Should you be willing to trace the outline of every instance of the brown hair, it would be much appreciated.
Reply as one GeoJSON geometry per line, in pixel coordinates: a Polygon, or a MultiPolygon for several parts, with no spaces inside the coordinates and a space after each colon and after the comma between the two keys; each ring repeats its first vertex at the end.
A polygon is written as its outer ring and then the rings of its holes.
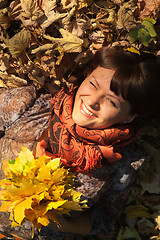
{"type": "Polygon", "coordinates": [[[144,55],[133,54],[129,52],[126,52],[120,49],[112,48],[106,48],[104,47],[97,51],[90,61],[86,66],[83,66],[83,70],[77,71],[80,73],[79,78],[83,81],[87,75],[88,75],[95,69],[99,66],[111,69],[115,69],[115,73],[112,79],[110,88],[115,94],[120,95],[131,104],[131,114],[136,114],[140,117],[146,118],[154,118],[160,115],[160,57],[150,54],[142,54],[144,55]]]}

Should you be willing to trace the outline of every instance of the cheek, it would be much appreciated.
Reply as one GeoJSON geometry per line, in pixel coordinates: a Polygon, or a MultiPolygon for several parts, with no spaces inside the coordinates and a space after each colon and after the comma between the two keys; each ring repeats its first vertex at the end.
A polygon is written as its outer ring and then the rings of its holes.
{"type": "Polygon", "coordinates": [[[102,113],[103,115],[103,122],[105,123],[114,124],[120,122],[122,117],[120,112],[116,109],[113,107],[110,107],[103,109],[102,113]]]}

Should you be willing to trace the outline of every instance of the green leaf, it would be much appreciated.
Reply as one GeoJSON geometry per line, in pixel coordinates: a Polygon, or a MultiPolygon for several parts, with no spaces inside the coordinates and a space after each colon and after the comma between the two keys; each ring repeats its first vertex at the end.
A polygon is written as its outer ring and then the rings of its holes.
{"type": "Polygon", "coordinates": [[[137,27],[132,29],[131,29],[130,33],[129,31],[130,41],[131,43],[135,42],[138,38],[138,33],[139,29],[137,27]]]}
{"type": "Polygon", "coordinates": [[[145,46],[148,46],[152,39],[147,29],[146,29],[142,27],[142,28],[139,29],[138,34],[138,38],[141,43],[145,46]]]}
{"type": "Polygon", "coordinates": [[[145,29],[147,29],[151,37],[156,37],[157,35],[154,28],[154,23],[155,23],[157,22],[153,19],[147,18],[145,18],[142,23],[145,27],[145,29]]]}
{"type": "Polygon", "coordinates": [[[156,20],[151,18],[144,18],[143,21],[148,21],[154,25],[156,22],[156,20]]]}
{"type": "Polygon", "coordinates": [[[15,164],[15,160],[9,160],[9,164],[15,164]]]}
{"type": "Polygon", "coordinates": [[[142,240],[140,236],[136,230],[135,228],[131,229],[130,230],[127,226],[125,227],[121,227],[119,232],[118,235],[117,240],[130,240],[128,239],[132,240],[130,239],[138,240],[142,240]]]}

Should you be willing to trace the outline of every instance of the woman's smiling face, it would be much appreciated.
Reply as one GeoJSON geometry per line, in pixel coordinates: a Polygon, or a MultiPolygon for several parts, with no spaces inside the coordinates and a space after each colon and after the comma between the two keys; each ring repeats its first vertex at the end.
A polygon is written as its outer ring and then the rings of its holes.
{"type": "Polygon", "coordinates": [[[91,129],[103,129],[119,123],[129,122],[133,120],[133,118],[130,114],[130,104],[120,96],[118,96],[110,90],[110,86],[111,80],[115,72],[114,70],[110,69],[103,68],[99,66],[84,80],[78,89],[76,94],[74,103],[72,116],[75,123],[80,126],[91,129]]]}

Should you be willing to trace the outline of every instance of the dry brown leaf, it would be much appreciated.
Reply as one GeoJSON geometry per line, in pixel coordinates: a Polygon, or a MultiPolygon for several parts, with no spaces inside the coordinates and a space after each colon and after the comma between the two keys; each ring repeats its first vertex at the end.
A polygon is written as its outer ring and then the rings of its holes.
{"type": "Polygon", "coordinates": [[[8,17],[8,13],[7,9],[4,9],[0,11],[0,25],[5,29],[7,29],[10,25],[10,18],[8,17]]]}
{"type": "Polygon", "coordinates": [[[76,20],[77,21],[73,23],[72,28],[72,34],[76,35],[78,37],[83,38],[84,35],[86,30],[91,29],[91,24],[89,20],[82,19],[79,15],[76,20]]]}
{"type": "Polygon", "coordinates": [[[160,231],[160,215],[158,215],[155,219],[155,220],[157,224],[157,227],[160,231]]]}
{"type": "Polygon", "coordinates": [[[21,13],[22,11],[20,0],[16,0],[12,2],[11,3],[9,7],[9,16],[11,20],[20,20],[21,13]]]}
{"type": "Polygon", "coordinates": [[[140,13],[140,18],[143,19],[147,17],[150,17],[154,15],[155,16],[158,11],[159,13],[160,0],[140,0],[137,2],[139,2],[143,10],[140,13]]]}
{"type": "Polygon", "coordinates": [[[34,54],[35,54],[41,51],[45,51],[53,48],[55,44],[51,44],[47,43],[49,44],[43,44],[45,45],[40,46],[37,48],[32,50],[31,53],[34,54]]]}
{"type": "Polygon", "coordinates": [[[31,20],[34,20],[41,17],[44,14],[39,5],[39,0],[19,0],[21,1],[21,5],[22,9],[24,12],[25,13],[24,16],[28,18],[31,18],[31,20]]]}
{"type": "Polygon", "coordinates": [[[0,87],[2,87],[2,86],[7,88],[14,87],[19,87],[27,85],[27,81],[24,79],[17,77],[13,75],[10,75],[0,72],[0,87]]]}
{"type": "Polygon", "coordinates": [[[84,8],[85,8],[94,3],[96,1],[92,0],[78,0],[77,4],[78,2],[78,10],[84,8]]]}
{"type": "Polygon", "coordinates": [[[0,0],[0,9],[7,7],[8,3],[8,1],[6,0],[0,0]]]}
{"type": "Polygon", "coordinates": [[[57,7],[56,0],[51,0],[53,1],[49,0],[42,0],[42,4],[41,7],[43,10],[46,16],[48,16],[48,13],[57,7]]]}
{"type": "Polygon", "coordinates": [[[0,88],[7,88],[6,84],[3,82],[4,81],[0,79],[0,88]]]}
{"type": "Polygon", "coordinates": [[[111,28],[115,26],[116,20],[116,14],[114,9],[108,9],[106,10],[102,10],[97,14],[96,19],[96,23],[99,28],[103,31],[107,31],[108,33],[108,28],[111,32],[111,28]]]}
{"type": "Polygon", "coordinates": [[[71,26],[70,20],[72,16],[74,16],[76,9],[76,7],[71,8],[69,11],[68,11],[66,16],[61,20],[61,27],[63,27],[63,28],[68,30],[69,28],[70,30],[70,24],[71,26]]]}
{"type": "Polygon", "coordinates": [[[92,42],[92,48],[96,49],[100,49],[102,47],[105,40],[105,36],[103,32],[101,31],[93,31],[89,36],[89,38],[92,42]]]}
{"type": "Polygon", "coordinates": [[[61,32],[62,38],[57,38],[51,37],[48,35],[44,35],[45,38],[51,41],[56,43],[62,48],[63,48],[64,51],[69,53],[74,52],[81,52],[82,50],[82,48],[83,40],[65,30],[61,28],[62,29],[59,29],[60,34],[61,32]]]}
{"type": "Polygon", "coordinates": [[[141,180],[140,184],[142,188],[142,194],[146,192],[157,194],[160,194],[160,175],[159,173],[155,173],[154,176],[153,181],[151,182],[142,182],[141,180]]]}
{"type": "Polygon", "coordinates": [[[61,0],[61,4],[62,4],[64,9],[70,9],[76,6],[77,6],[77,0],[61,0]]]}
{"type": "Polygon", "coordinates": [[[45,29],[49,26],[54,22],[58,21],[58,20],[63,18],[67,16],[69,14],[65,13],[62,13],[56,12],[53,10],[47,13],[47,18],[46,20],[46,16],[43,22],[41,24],[42,29],[45,29]]]}
{"type": "Polygon", "coordinates": [[[40,22],[42,29],[46,29],[49,26],[54,22],[58,21],[58,20],[63,18],[67,16],[69,14],[67,13],[61,13],[56,10],[57,4],[56,5],[56,0],[53,1],[49,0],[43,0],[42,3],[41,7],[43,10],[45,15],[40,21],[40,22]],[[47,20],[46,18],[47,16],[47,20]]]}
{"type": "Polygon", "coordinates": [[[155,231],[155,226],[150,220],[146,218],[144,218],[140,219],[137,223],[138,228],[138,232],[142,234],[147,234],[148,236],[155,231]]]}
{"type": "Polygon", "coordinates": [[[30,38],[30,34],[28,30],[24,29],[22,30],[18,33],[14,35],[11,39],[5,39],[5,42],[8,48],[13,57],[18,56],[28,47],[30,38]]]}
{"type": "Polygon", "coordinates": [[[118,12],[117,19],[117,27],[118,29],[122,29],[124,28],[129,31],[132,28],[136,26],[135,23],[135,19],[133,14],[135,10],[138,7],[136,6],[135,5],[134,1],[130,1],[128,2],[127,2],[120,6],[120,8],[118,12]]]}
{"type": "Polygon", "coordinates": [[[9,55],[7,54],[2,55],[1,53],[0,58],[0,71],[5,72],[9,67],[9,55]]]}

